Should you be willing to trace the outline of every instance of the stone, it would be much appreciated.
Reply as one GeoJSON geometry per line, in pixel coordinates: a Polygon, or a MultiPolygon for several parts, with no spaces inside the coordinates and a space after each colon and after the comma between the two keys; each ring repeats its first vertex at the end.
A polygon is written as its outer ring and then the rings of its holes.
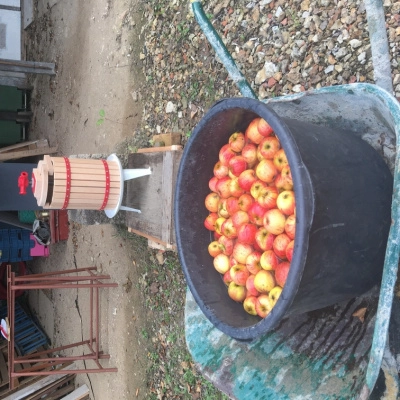
{"type": "Polygon", "coordinates": [[[173,102],[169,101],[168,100],[165,111],[167,113],[172,113],[177,111],[177,107],[173,102]]]}
{"type": "Polygon", "coordinates": [[[328,74],[334,71],[334,65],[330,65],[326,68],[325,68],[324,72],[326,73],[324,74],[328,74]]]}
{"type": "Polygon", "coordinates": [[[349,41],[349,45],[350,45],[352,49],[356,49],[361,46],[362,46],[362,41],[361,41],[357,39],[353,39],[349,41]]]}

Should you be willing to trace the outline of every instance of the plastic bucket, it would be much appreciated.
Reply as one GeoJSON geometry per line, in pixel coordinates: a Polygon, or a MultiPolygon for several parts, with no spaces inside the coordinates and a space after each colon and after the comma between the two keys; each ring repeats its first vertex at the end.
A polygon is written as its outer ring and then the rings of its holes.
{"type": "Polygon", "coordinates": [[[177,178],[174,209],[177,248],[186,281],[200,309],[216,328],[236,339],[251,340],[272,329],[285,317],[318,309],[361,295],[380,282],[389,227],[391,222],[392,176],[381,156],[369,145],[351,132],[327,128],[280,117],[261,101],[245,98],[235,98],[220,101],[210,109],[194,130],[184,150],[177,178]],[[208,213],[204,205],[204,200],[209,191],[208,182],[213,174],[213,168],[218,158],[219,149],[225,144],[232,133],[245,130],[251,120],[260,116],[270,124],[279,138],[288,158],[292,173],[296,200],[296,234],[294,252],[289,275],[279,300],[269,315],[264,319],[246,314],[241,303],[236,303],[228,297],[227,289],[220,275],[214,268],[207,247],[212,239],[209,231],[204,228],[203,222],[208,213]]]}

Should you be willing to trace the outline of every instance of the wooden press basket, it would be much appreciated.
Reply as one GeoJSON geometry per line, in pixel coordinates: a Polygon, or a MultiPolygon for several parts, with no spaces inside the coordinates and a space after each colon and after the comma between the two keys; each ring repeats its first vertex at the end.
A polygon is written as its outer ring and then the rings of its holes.
{"type": "Polygon", "coordinates": [[[33,168],[33,192],[39,206],[48,209],[85,209],[102,210],[115,209],[118,205],[120,199],[121,183],[121,171],[117,162],[101,159],[87,159],[60,157],[53,157],[46,155],[43,160],[39,161],[37,168],[33,168]]]}

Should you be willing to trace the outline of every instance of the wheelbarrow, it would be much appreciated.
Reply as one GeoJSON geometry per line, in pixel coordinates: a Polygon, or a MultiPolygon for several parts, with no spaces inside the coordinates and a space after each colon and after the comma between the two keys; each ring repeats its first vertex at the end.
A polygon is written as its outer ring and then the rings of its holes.
{"type": "MultiPolygon", "coordinates": [[[[387,244],[381,285],[362,296],[316,312],[291,316],[276,328],[251,343],[245,343],[232,339],[214,327],[201,311],[188,289],[186,298],[185,325],[187,346],[200,371],[216,386],[233,398],[242,399],[367,399],[373,390],[381,369],[384,371],[389,398],[397,398],[399,392],[398,373],[395,358],[389,349],[388,336],[399,257],[400,233],[398,199],[394,196],[392,204],[392,221],[387,244]],[[365,315],[359,312],[368,309],[365,315]]],[[[350,130],[366,141],[380,153],[394,174],[393,192],[398,194],[400,183],[396,172],[399,166],[396,148],[400,126],[400,106],[394,97],[380,87],[370,84],[351,84],[324,88],[297,94],[263,100],[280,116],[327,127],[350,130]],[[357,112],[353,112],[356,104],[357,112]]],[[[244,97],[257,98],[250,85],[237,68],[232,58],[208,20],[198,0],[193,0],[192,5],[195,16],[206,36],[244,97]]]]}

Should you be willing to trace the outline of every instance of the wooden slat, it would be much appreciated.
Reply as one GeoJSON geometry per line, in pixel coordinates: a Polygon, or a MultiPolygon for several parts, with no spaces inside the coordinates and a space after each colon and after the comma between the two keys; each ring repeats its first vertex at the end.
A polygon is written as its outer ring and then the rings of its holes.
{"type": "Polygon", "coordinates": [[[138,150],[137,153],[154,153],[158,152],[177,151],[181,150],[184,148],[180,145],[173,145],[171,146],[159,147],[143,148],[138,150]]]}
{"type": "Polygon", "coordinates": [[[5,161],[22,158],[53,153],[56,153],[58,150],[58,146],[53,146],[55,147],[43,148],[39,148],[30,150],[18,151],[1,154],[0,155],[0,161],[5,161]]]}
{"type": "MultiPolygon", "coordinates": [[[[99,187],[99,181],[89,181],[85,182],[80,180],[71,179],[71,185],[75,187],[86,187],[84,186],[91,187],[99,187]]],[[[57,179],[57,181],[54,181],[54,187],[58,186],[61,187],[66,187],[66,179],[57,179]]],[[[120,181],[110,181],[110,188],[119,188],[120,186],[120,181]]]]}
{"type": "MultiPolygon", "coordinates": [[[[80,193],[76,194],[71,194],[70,197],[70,202],[73,201],[84,201],[88,202],[103,201],[104,199],[104,193],[80,193]]],[[[52,200],[53,201],[63,200],[65,199],[65,195],[61,193],[53,193],[52,200]]],[[[114,194],[109,196],[109,200],[117,200],[119,199],[119,195],[114,194]]]]}
{"type": "MultiPolygon", "coordinates": [[[[86,193],[100,193],[104,194],[106,188],[102,187],[93,187],[79,186],[75,186],[73,187],[72,187],[70,192],[71,194],[86,193]]],[[[65,187],[62,187],[57,185],[53,187],[53,193],[61,193],[65,194],[65,187]]],[[[120,192],[119,187],[114,187],[116,188],[110,188],[110,195],[113,194],[119,194],[120,192]]]]}
{"type": "MultiPolygon", "coordinates": [[[[91,159],[69,158],[69,160],[72,167],[72,165],[81,166],[92,166],[103,167],[103,161],[101,160],[91,159]]],[[[54,166],[65,166],[65,161],[63,157],[51,157],[51,160],[54,166]]],[[[108,161],[106,160],[108,165],[110,169],[119,169],[118,163],[114,161],[108,161]]]]}
{"type": "Polygon", "coordinates": [[[31,149],[40,148],[38,147],[43,148],[49,147],[47,139],[42,139],[38,140],[32,141],[27,141],[8,146],[0,148],[0,154],[5,153],[19,149],[21,150],[26,148],[27,150],[31,149]]]}
{"type": "Polygon", "coordinates": [[[86,384],[83,384],[83,385],[74,390],[74,391],[67,396],[63,397],[62,400],[83,400],[85,397],[86,396],[90,394],[90,392],[86,384]]]}
{"type": "MultiPolygon", "coordinates": [[[[90,171],[93,172],[104,172],[105,168],[103,163],[99,164],[78,164],[70,163],[71,171],[74,172],[90,171]]],[[[66,171],[65,162],[61,163],[53,163],[54,171],[60,172],[64,172],[66,171]]],[[[119,168],[108,165],[110,172],[117,173],[119,174],[119,168]]]]}
{"type": "MultiPolygon", "coordinates": [[[[80,173],[78,174],[76,173],[71,175],[71,185],[82,185],[82,182],[87,182],[85,181],[92,182],[92,181],[99,182],[104,182],[105,184],[105,175],[97,175],[85,173],[80,173]]],[[[65,173],[55,173],[54,176],[54,184],[58,184],[60,180],[64,181],[64,185],[66,182],[67,174],[65,173]]],[[[110,174],[110,182],[115,182],[119,183],[120,181],[120,177],[119,175],[117,176],[110,174]]]]}

